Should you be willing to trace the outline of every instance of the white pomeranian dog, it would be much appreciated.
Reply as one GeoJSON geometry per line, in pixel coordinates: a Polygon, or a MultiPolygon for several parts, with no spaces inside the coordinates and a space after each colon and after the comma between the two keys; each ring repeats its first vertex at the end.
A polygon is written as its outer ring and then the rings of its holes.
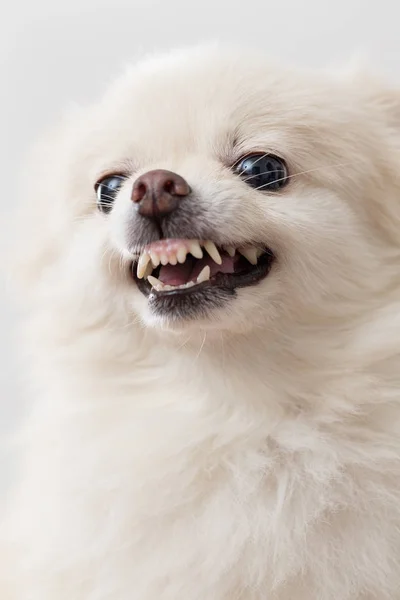
{"type": "Polygon", "coordinates": [[[33,384],[30,415],[21,434],[25,457],[3,521],[1,537],[1,600],[399,600],[400,588],[400,92],[352,70],[319,72],[292,70],[271,65],[257,53],[212,45],[145,59],[122,76],[96,106],[76,111],[40,144],[28,175],[17,231],[19,291],[26,309],[26,330],[33,384]]]}

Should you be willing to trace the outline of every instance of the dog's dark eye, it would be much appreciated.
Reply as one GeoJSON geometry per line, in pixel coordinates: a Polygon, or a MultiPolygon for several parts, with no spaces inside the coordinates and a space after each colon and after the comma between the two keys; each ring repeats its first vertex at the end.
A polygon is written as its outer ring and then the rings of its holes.
{"type": "Polygon", "coordinates": [[[96,183],[95,188],[97,196],[97,205],[100,211],[104,213],[109,213],[111,210],[117,193],[126,177],[119,175],[111,175],[113,176],[108,176],[96,183]]]}
{"type": "Polygon", "coordinates": [[[285,162],[280,158],[273,155],[257,153],[245,157],[235,164],[235,173],[239,175],[245,183],[257,189],[268,191],[275,191],[283,187],[287,183],[288,173],[285,162]]]}

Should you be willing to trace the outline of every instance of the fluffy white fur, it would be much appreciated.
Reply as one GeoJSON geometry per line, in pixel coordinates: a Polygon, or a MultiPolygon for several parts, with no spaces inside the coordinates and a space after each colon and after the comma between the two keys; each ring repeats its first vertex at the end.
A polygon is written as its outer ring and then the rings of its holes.
{"type": "Polygon", "coordinates": [[[25,457],[2,529],[2,600],[399,600],[400,592],[400,93],[355,73],[301,72],[271,65],[255,53],[208,46],[149,59],[129,70],[97,105],[77,111],[41,144],[29,175],[17,232],[21,297],[27,310],[26,328],[34,386],[30,414],[22,435],[25,457]],[[237,243],[256,238],[273,247],[278,258],[270,276],[256,287],[242,289],[228,307],[203,319],[179,325],[155,317],[127,274],[129,259],[125,238],[129,185],[123,188],[109,217],[97,212],[93,185],[100,175],[123,166],[131,168],[132,178],[152,168],[166,168],[183,174],[208,206],[210,217],[221,220],[221,235],[237,243]],[[283,155],[293,176],[290,185],[276,195],[255,191],[233,175],[226,165],[254,149],[283,155]]]}

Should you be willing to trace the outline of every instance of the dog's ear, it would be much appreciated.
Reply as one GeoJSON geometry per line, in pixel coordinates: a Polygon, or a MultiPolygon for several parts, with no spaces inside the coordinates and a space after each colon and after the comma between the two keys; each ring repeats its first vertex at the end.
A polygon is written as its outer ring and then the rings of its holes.
{"type": "Polygon", "coordinates": [[[345,67],[338,70],[339,75],[341,80],[355,88],[365,100],[367,104],[381,113],[388,125],[396,129],[400,132],[400,85],[391,85],[388,81],[377,74],[377,69],[371,63],[366,55],[358,53],[352,57],[345,67]]]}
{"type": "Polygon", "coordinates": [[[384,113],[388,119],[389,124],[395,128],[400,132],[400,87],[398,88],[381,87],[373,92],[371,100],[377,108],[384,112],[384,113]]]}

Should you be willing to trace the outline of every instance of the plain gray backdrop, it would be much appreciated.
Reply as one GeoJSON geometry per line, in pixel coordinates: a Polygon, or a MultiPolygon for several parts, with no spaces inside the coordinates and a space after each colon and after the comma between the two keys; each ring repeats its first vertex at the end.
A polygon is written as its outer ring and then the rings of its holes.
{"type": "MultiPolygon", "coordinates": [[[[3,237],[8,225],[7,214],[16,203],[15,190],[21,165],[32,142],[43,129],[55,120],[63,109],[73,102],[86,102],[99,94],[118,70],[143,52],[217,39],[249,44],[281,60],[302,65],[344,64],[355,53],[364,54],[378,72],[382,72],[391,80],[400,80],[400,4],[398,0],[261,0],[118,0],[23,0],[3,5],[0,40],[1,82],[0,112],[1,126],[1,233],[3,237]]],[[[22,387],[24,371],[12,333],[17,317],[3,281],[0,291],[1,336],[0,341],[0,441],[5,439],[23,414],[22,387]]],[[[4,457],[0,464],[0,489],[8,481],[11,470],[9,461],[4,457]]]]}

